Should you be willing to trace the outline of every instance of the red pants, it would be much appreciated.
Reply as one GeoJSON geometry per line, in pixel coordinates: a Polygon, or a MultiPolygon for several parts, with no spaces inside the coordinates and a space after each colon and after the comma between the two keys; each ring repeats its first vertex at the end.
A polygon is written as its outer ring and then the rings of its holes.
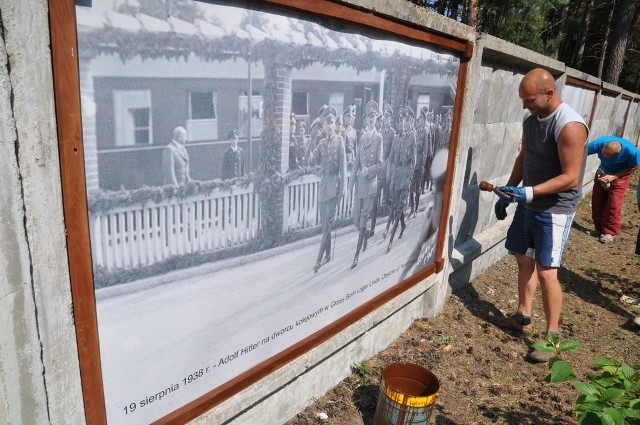
{"type": "Polygon", "coordinates": [[[621,215],[621,211],[624,197],[631,175],[629,174],[612,182],[608,190],[603,189],[596,177],[594,181],[592,197],[592,219],[596,230],[604,234],[618,235],[622,224],[621,215]]]}

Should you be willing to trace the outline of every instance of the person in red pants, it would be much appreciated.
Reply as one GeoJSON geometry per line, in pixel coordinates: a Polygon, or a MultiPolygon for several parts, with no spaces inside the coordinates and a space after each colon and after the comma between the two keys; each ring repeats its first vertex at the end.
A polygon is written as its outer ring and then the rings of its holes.
{"type": "Polygon", "coordinates": [[[588,155],[597,154],[601,162],[600,166],[595,175],[592,198],[592,218],[599,241],[606,244],[614,242],[614,236],[619,233],[621,225],[621,211],[625,193],[630,179],[634,171],[640,164],[640,152],[633,143],[626,139],[609,135],[596,138],[588,144],[588,155]]]}

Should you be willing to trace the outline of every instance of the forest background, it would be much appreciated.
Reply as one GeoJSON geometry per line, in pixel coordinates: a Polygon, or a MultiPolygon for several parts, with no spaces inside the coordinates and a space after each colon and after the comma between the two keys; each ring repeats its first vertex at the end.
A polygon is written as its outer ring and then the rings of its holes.
{"type": "Polygon", "coordinates": [[[640,8],[640,2],[635,0],[427,0],[408,0],[418,6],[461,22],[483,32],[535,51],[558,60],[569,66],[635,93],[640,91],[640,8]]]}

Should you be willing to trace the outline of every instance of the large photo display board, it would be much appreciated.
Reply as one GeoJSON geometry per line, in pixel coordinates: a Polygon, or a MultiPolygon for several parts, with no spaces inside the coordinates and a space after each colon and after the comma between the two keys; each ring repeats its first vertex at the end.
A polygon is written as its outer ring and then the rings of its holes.
{"type": "Polygon", "coordinates": [[[325,17],[267,6],[182,0],[170,2],[95,0],[75,6],[84,164],[100,364],[107,421],[111,424],[144,424],[159,420],[301,344],[400,284],[435,267],[446,180],[450,177],[449,154],[461,54],[325,17]]]}

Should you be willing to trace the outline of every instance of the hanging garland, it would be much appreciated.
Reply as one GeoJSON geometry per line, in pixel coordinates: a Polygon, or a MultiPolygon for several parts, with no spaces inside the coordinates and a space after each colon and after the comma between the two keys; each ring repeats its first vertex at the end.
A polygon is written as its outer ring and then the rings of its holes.
{"type": "Polygon", "coordinates": [[[91,214],[106,214],[118,208],[124,208],[152,204],[159,204],[165,201],[173,199],[181,200],[200,195],[208,195],[216,190],[231,192],[233,188],[240,187],[245,188],[252,184],[260,199],[266,199],[270,193],[276,193],[291,182],[308,174],[320,175],[320,167],[305,167],[297,170],[285,173],[251,173],[247,176],[234,179],[190,182],[179,186],[171,185],[150,187],[146,186],[136,189],[124,189],[117,191],[110,191],[100,190],[92,192],[88,195],[88,209],[91,214]]]}
{"type": "Polygon", "coordinates": [[[412,67],[428,73],[443,75],[453,75],[457,70],[457,63],[450,61],[445,62],[416,58],[396,52],[389,56],[384,56],[373,50],[362,51],[344,48],[328,49],[324,46],[302,45],[267,39],[256,43],[233,34],[210,40],[200,35],[189,35],[173,33],[160,33],[145,31],[129,32],[111,27],[107,27],[103,29],[80,33],[78,38],[79,48],[83,57],[91,58],[104,54],[117,54],[123,62],[139,57],[143,60],[161,58],[186,60],[192,55],[209,62],[241,58],[249,58],[254,63],[267,60],[272,60],[291,66],[296,69],[303,69],[316,63],[337,68],[341,66],[351,67],[360,72],[369,71],[373,69],[392,69],[398,66],[412,67]]]}

